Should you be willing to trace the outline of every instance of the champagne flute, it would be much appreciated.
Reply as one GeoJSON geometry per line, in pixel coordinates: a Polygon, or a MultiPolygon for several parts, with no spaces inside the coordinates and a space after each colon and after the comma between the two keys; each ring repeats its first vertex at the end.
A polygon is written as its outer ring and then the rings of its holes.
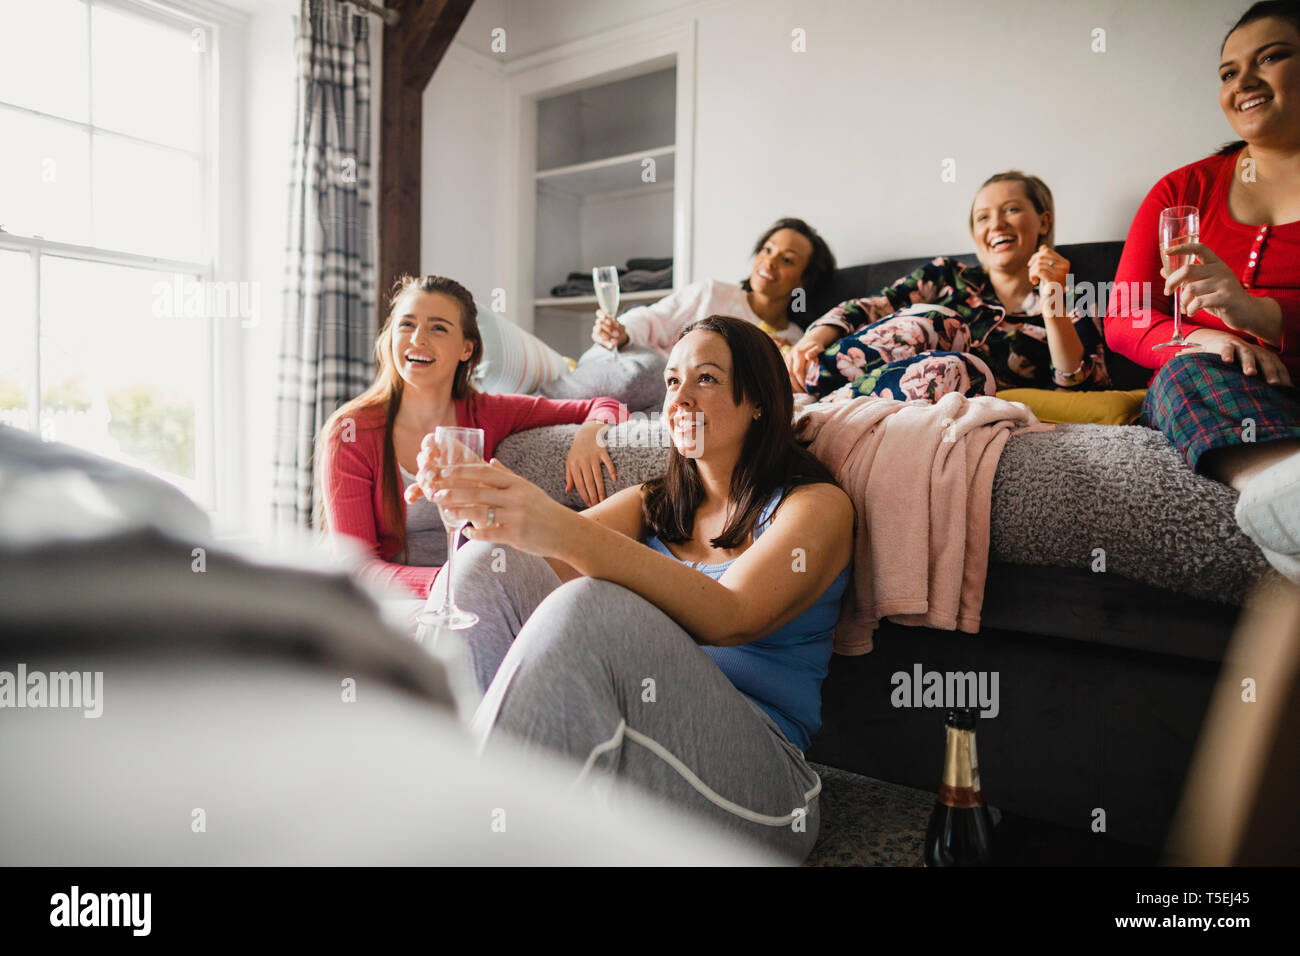
{"type": "MultiPolygon", "coordinates": [[[[1191,206],[1176,206],[1164,209],[1160,214],[1158,231],[1160,251],[1164,266],[1170,274],[1195,260],[1195,256],[1187,254],[1171,254],[1168,250],[1178,246],[1199,241],[1199,209],[1191,206]]],[[[1182,317],[1181,288],[1175,288],[1174,293],[1174,332],[1170,341],[1157,344],[1155,348],[1183,348],[1194,344],[1187,341],[1182,334],[1182,317]]]]}
{"type": "MultiPolygon", "coordinates": [[[[468,522],[466,518],[449,515],[446,508],[439,502],[438,509],[447,532],[447,550],[446,563],[439,577],[446,579],[445,597],[436,609],[420,614],[418,619],[421,625],[457,630],[473,626],[479,619],[475,613],[459,609],[454,602],[452,569],[454,557],[461,531],[468,522]]],[[[484,432],[478,428],[450,427],[438,426],[433,434],[440,468],[458,464],[483,462],[484,432]]]]}
{"type": "MultiPolygon", "coordinates": [[[[600,309],[607,315],[616,320],[618,311],[620,290],[618,273],[616,266],[602,266],[593,269],[593,281],[595,293],[600,309]]],[[[619,357],[617,342],[612,350],[615,358],[619,357]]]]}

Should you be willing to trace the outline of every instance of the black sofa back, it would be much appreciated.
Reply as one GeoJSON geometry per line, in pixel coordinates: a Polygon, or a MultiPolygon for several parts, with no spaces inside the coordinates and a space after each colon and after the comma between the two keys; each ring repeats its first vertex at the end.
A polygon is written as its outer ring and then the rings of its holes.
{"type": "MultiPolygon", "coordinates": [[[[872,263],[839,269],[825,287],[809,299],[808,318],[809,322],[845,300],[873,295],[932,259],[934,257],[919,257],[872,263]]],[[[1057,246],[1060,253],[1069,260],[1076,283],[1090,283],[1113,282],[1124,243],[1120,241],[1105,241],[1057,246]]],[[[1107,348],[1106,359],[1116,389],[1145,388],[1151,372],[1107,348]]],[[[969,264],[977,264],[976,256],[968,253],[952,257],[969,264]]]]}

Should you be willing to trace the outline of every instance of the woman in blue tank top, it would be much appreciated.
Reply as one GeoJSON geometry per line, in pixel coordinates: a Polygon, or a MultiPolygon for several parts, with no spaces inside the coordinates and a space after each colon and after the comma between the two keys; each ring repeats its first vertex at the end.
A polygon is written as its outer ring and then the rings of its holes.
{"type": "MultiPolygon", "coordinates": [[[[833,629],[838,617],[840,599],[849,579],[847,567],[807,610],[783,626],[752,642],[731,646],[701,646],[703,650],[741,692],[752,699],[773,718],[789,740],[804,751],[809,746],[811,736],[820,726],[820,685],[826,674],[832,646],[833,629]]],[[[755,542],[765,529],[784,496],[783,490],[777,490],[769,499],[752,534],[755,542]]],[[[718,581],[734,563],[734,559],[717,563],[684,562],[718,581]]],[[[650,535],[645,542],[653,549],[671,557],[676,557],[657,535],[650,535]]]]}
{"type": "Polygon", "coordinates": [[[484,698],[474,721],[489,747],[504,738],[567,755],[581,779],[603,777],[646,790],[800,860],[808,856],[818,830],[820,781],[802,755],[820,724],[820,693],[852,554],[853,505],[823,465],[794,440],[792,399],[781,354],[761,330],[740,319],[713,316],[688,326],[667,360],[664,415],[673,436],[665,475],[618,493],[582,513],[573,512],[496,462],[443,469],[426,453],[412,494],[422,491],[473,524],[455,569],[458,604],[479,614],[480,623],[459,634],[466,642],[484,698]]]}

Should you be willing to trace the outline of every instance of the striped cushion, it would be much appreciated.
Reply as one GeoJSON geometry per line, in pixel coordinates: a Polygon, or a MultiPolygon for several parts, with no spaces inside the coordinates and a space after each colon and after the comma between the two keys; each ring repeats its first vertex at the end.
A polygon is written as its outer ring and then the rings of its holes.
{"type": "Polygon", "coordinates": [[[511,321],[480,306],[477,319],[483,342],[483,355],[479,364],[476,385],[481,391],[510,394],[533,394],[544,384],[568,373],[572,367],[566,358],[535,336],[521,329],[511,321]]]}

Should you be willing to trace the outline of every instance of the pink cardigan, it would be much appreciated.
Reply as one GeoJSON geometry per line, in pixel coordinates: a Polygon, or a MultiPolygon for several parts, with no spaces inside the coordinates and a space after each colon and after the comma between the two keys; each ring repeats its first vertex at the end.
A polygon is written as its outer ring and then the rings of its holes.
{"type": "MultiPolygon", "coordinates": [[[[330,532],[358,538],[373,556],[364,573],[367,578],[387,584],[399,582],[418,597],[426,597],[440,568],[402,565],[389,560],[398,554],[398,536],[384,519],[382,469],[386,409],[378,405],[355,415],[355,440],[343,442],[340,435],[329,435],[325,444],[325,460],[321,463],[324,506],[330,532]]],[[[490,460],[499,442],[514,432],[542,426],[600,421],[615,424],[627,419],[627,408],[610,397],[581,401],[560,401],[525,395],[473,393],[455,403],[457,424],[484,429],[484,458],[490,460]]]]}

